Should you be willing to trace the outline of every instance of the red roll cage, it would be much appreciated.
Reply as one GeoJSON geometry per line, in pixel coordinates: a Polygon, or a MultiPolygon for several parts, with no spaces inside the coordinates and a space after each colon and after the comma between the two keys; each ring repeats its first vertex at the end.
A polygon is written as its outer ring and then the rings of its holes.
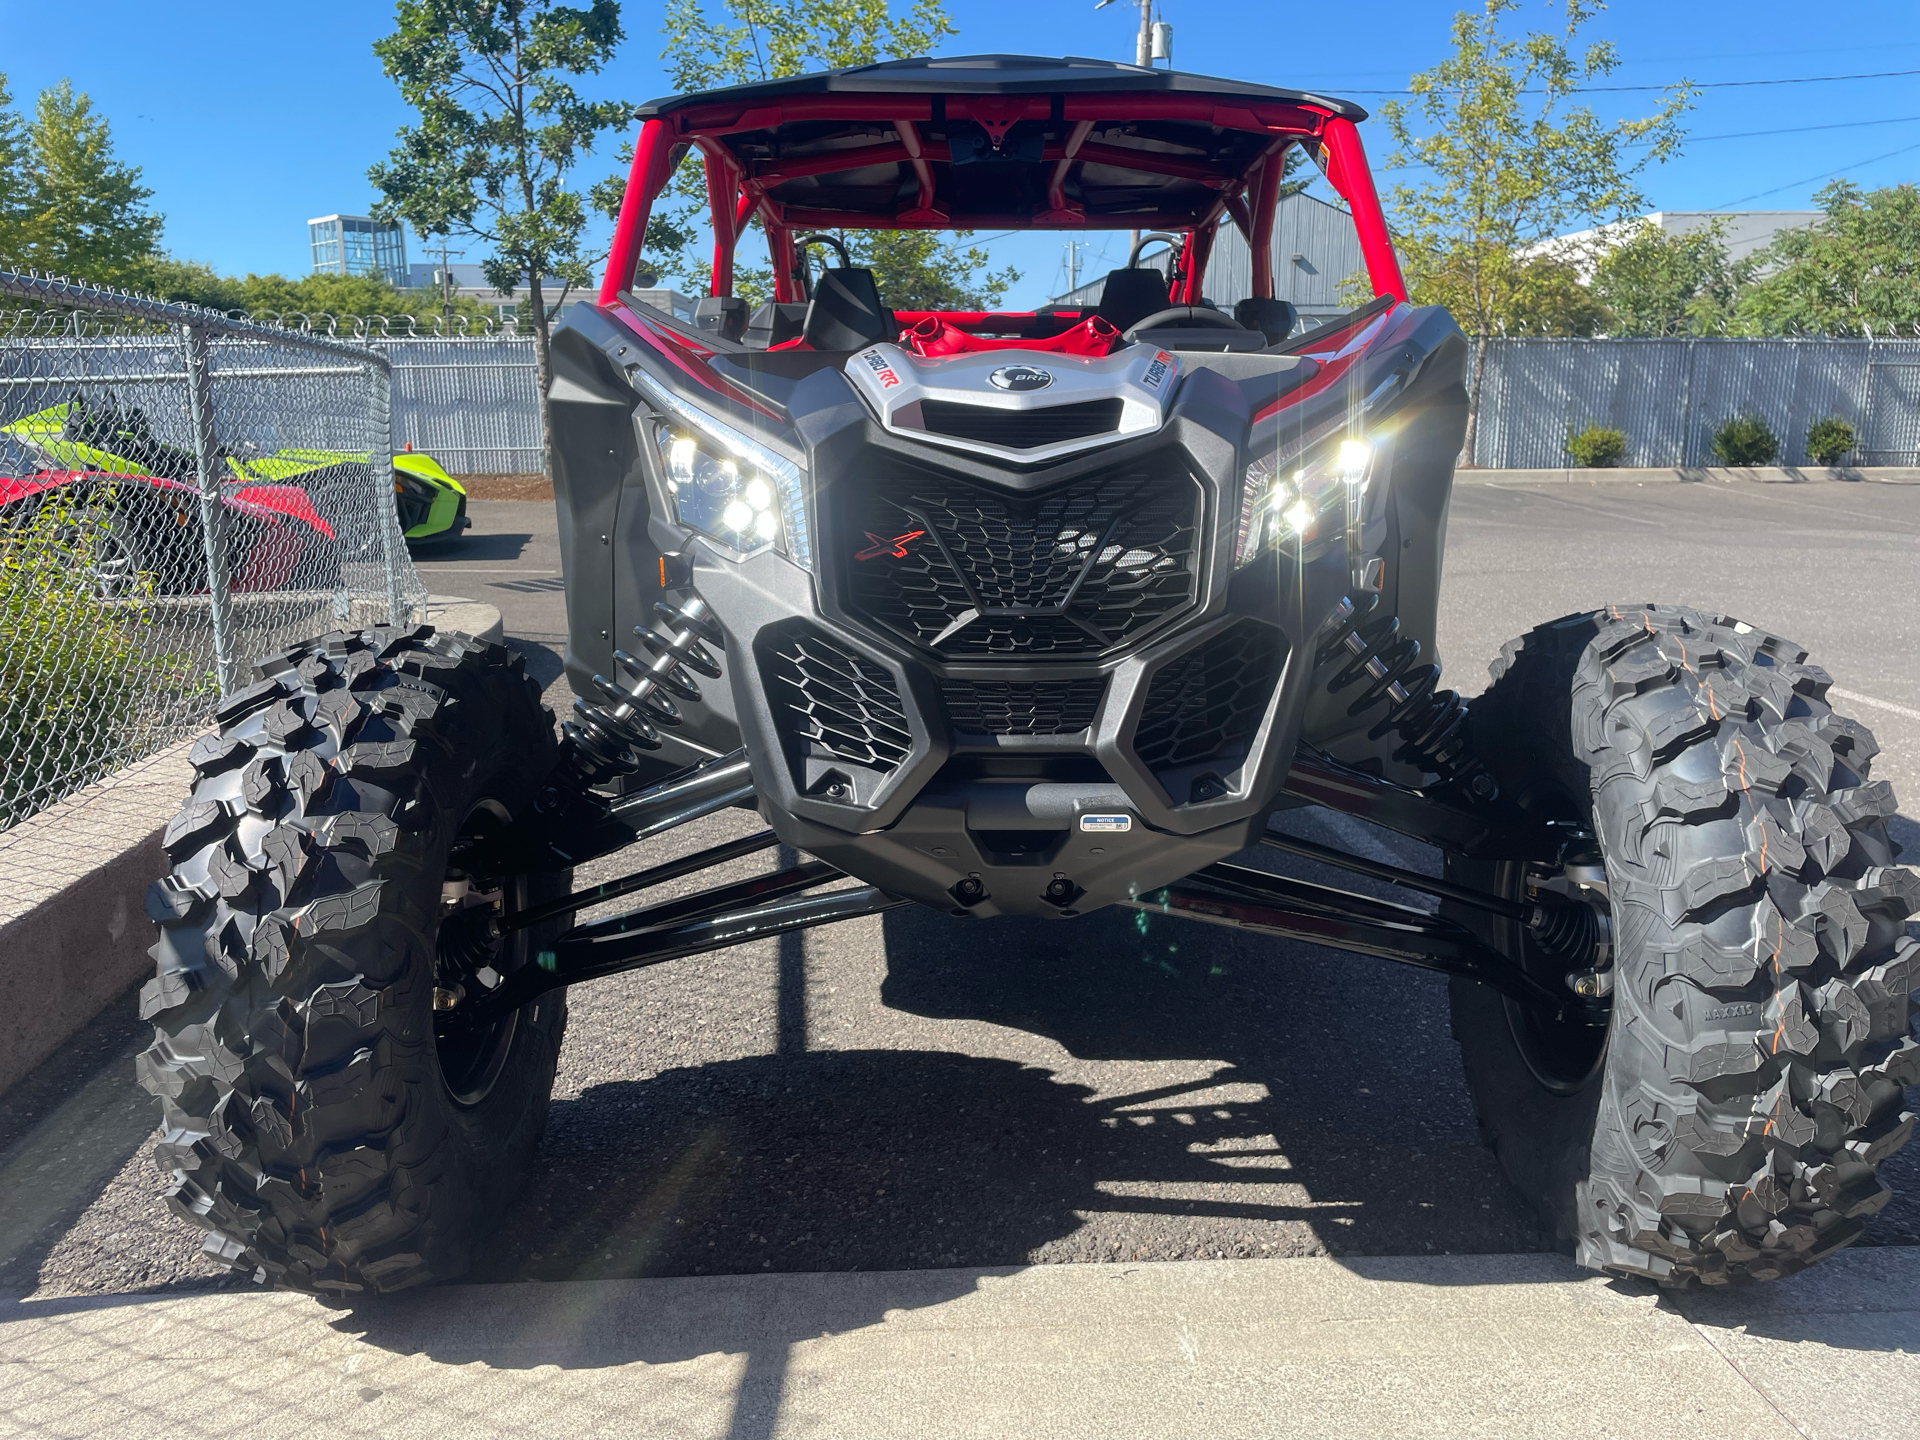
{"type": "Polygon", "coordinates": [[[690,147],[703,158],[714,241],[710,294],[731,295],[736,244],[756,216],[769,238],[778,301],[801,299],[795,238],[818,229],[1045,229],[1128,228],[1184,234],[1169,286],[1169,304],[1196,304],[1218,225],[1229,218],[1249,242],[1254,295],[1272,296],[1272,234],[1285,154],[1296,143],[1315,159],[1349,207],[1375,295],[1407,298],[1356,124],[1366,112],[1342,100],[1128,66],[996,56],[894,62],[653,102],[639,111],[643,121],[599,299],[610,306],[632,285],[651,209],[690,147]],[[990,160],[1002,182],[982,187],[960,168],[976,160],[990,160]],[[988,147],[955,145],[955,132],[988,147]]]}

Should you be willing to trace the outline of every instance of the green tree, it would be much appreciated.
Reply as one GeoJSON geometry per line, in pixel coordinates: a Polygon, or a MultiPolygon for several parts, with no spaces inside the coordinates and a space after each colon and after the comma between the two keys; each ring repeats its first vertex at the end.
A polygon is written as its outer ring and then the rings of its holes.
{"type": "MultiPolygon", "coordinates": [[[[1556,33],[1509,34],[1505,18],[1519,8],[1518,0],[1484,0],[1481,9],[1454,15],[1451,56],[1411,78],[1412,102],[1390,101],[1381,112],[1395,144],[1384,166],[1421,168],[1429,178],[1391,187],[1387,206],[1406,278],[1416,302],[1445,305],[1477,339],[1476,361],[1483,361],[1487,336],[1503,329],[1558,329],[1567,334],[1593,322],[1593,304],[1568,289],[1565,264],[1571,257],[1543,243],[1581,225],[1614,222],[1645,207],[1635,176],[1676,153],[1681,140],[1679,117],[1691,104],[1692,89],[1682,81],[1646,118],[1605,123],[1571,99],[1584,84],[1610,74],[1620,62],[1611,42],[1580,43],[1580,31],[1601,7],[1596,0],[1565,0],[1565,25],[1556,33]],[[1555,311],[1556,303],[1580,301],[1572,315],[1555,311]]],[[[1475,363],[1465,453],[1471,455],[1483,364],[1475,363]]]]}
{"type": "Polygon", "coordinates": [[[26,125],[13,105],[6,75],[0,72],[0,266],[17,269],[24,268],[25,244],[32,192],[31,144],[26,125]]]}
{"type": "MultiPolygon", "coordinates": [[[[526,283],[543,419],[549,420],[550,358],[549,281],[558,281],[560,304],[569,288],[587,284],[593,259],[587,243],[588,206],[566,178],[604,132],[626,127],[634,108],[629,102],[584,100],[572,81],[603,70],[623,37],[617,0],[594,0],[585,8],[558,5],[549,0],[398,0],[395,32],[374,44],[375,53],[418,115],[386,162],[372,167],[368,176],[384,197],[377,209],[382,218],[404,219],[424,236],[457,235],[478,239],[492,248],[482,270],[503,295],[526,283]]],[[[552,474],[551,423],[544,425],[546,472],[552,474]]]]}
{"type": "Polygon", "coordinates": [[[1626,337],[1656,337],[1701,333],[1723,329],[1731,315],[1735,297],[1752,276],[1752,261],[1731,261],[1724,240],[1724,223],[1716,219],[1702,228],[1671,235],[1647,221],[1599,257],[1594,268],[1592,290],[1607,313],[1608,334],[1626,337]]]}
{"type": "Polygon", "coordinates": [[[1824,214],[1812,227],[1781,232],[1771,245],[1754,257],[1764,277],[1741,291],[1735,308],[1738,325],[1749,333],[1774,334],[1798,330],[1845,336],[1920,324],[1920,189],[1910,183],[1864,192],[1851,182],[1839,181],[1822,189],[1815,197],[1824,214]]]}
{"type": "Polygon", "coordinates": [[[1010,284],[1019,278],[1017,270],[984,271],[990,257],[985,247],[962,247],[956,242],[970,237],[972,232],[956,232],[952,242],[931,231],[850,231],[847,238],[853,259],[873,269],[878,290],[889,308],[897,310],[991,310],[999,304],[1010,284]]]}
{"type": "Polygon", "coordinates": [[[169,254],[148,258],[138,288],[158,298],[223,311],[247,309],[246,281],[222,275],[203,262],[177,259],[169,254]]]}
{"type": "Polygon", "coordinates": [[[911,9],[895,17],[886,0],[720,0],[728,20],[711,20],[699,0],[669,0],[662,29],[668,43],[662,57],[670,62],[675,91],[688,92],[782,77],[807,70],[872,64],[884,59],[927,55],[944,38],[958,34],[940,0],[912,0],[911,9]]]}
{"type": "Polygon", "coordinates": [[[153,192],[140,183],[141,170],[115,159],[108,121],[94,113],[90,99],[63,80],[39,93],[32,122],[24,128],[0,120],[8,135],[0,144],[10,173],[4,205],[17,206],[1,223],[8,237],[4,258],[11,263],[97,284],[136,286],[158,244],[164,220],[146,206],[153,192]]]}
{"type": "MultiPolygon", "coordinates": [[[[438,291],[402,291],[378,276],[313,273],[292,279],[276,274],[250,274],[243,278],[221,275],[205,263],[160,256],[147,262],[140,288],[162,299],[269,318],[307,316],[316,323],[327,317],[383,317],[395,323],[410,318],[429,331],[442,319],[443,305],[438,291]]],[[[471,322],[491,319],[494,311],[465,297],[454,300],[454,314],[471,322]]]]}
{"type": "MultiPolygon", "coordinates": [[[[721,0],[725,19],[710,18],[700,0],[670,0],[663,27],[675,89],[685,92],[783,77],[809,69],[845,67],[928,54],[946,37],[958,34],[940,0],[917,0],[896,16],[884,0],[721,0]]],[[[1020,276],[1016,269],[982,273],[990,258],[984,247],[964,245],[971,231],[856,231],[846,237],[854,258],[872,268],[883,300],[893,309],[991,308],[1020,276]]],[[[660,269],[677,274],[702,294],[707,289],[711,262],[690,251],[705,204],[705,174],[696,157],[689,157],[675,176],[673,191],[683,202],[650,222],[645,249],[660,269]]],[[[771,268],[736,264],[734,291],[754,303],[772,296],[771,268]]],[[[611,213],[618,206],[618,189],[601,197],[611,213]]]]}
{"type": "MultiPolygon", "coordinates": [[[[249,275],[242,284],[242,307],[253,313],[301,313],[317,317],[321,315],[379,317],[397,320],[412,317],[429,328],[443,315],[443,302],[439,291],[400,291],[379,276],[311,273],[292,281],[278,275],[249,275]]],[[[490,318],[494,312],[468,298],[454,299],[454,314],[472,321],[490,318]]]]}

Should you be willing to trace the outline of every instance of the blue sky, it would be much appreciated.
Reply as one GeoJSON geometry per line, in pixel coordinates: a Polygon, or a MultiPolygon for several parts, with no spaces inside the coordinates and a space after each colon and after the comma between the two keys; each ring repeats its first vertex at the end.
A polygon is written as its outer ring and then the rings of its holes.
{"type": "MultiPolygon", "coordinates": [[[[111,120],[121,157],[143,168],[173,252],[236,273],[307,268],[305,220],[315,214],[364,211],[371,199],[365,168],[384,156],[408,114],[371,53],[371,42],[390,28],[391,6],[372,0],[337,0],[325,7],[215,1],[95,0],[81,8],[0,0],[1,65],[21,106],[42,86],[69,76],[111,120]]],[[[1694,140],[1681,158],[1645,176],[1654,209],[1801,208],[1836,169],[1870,187],[1920,178],[1920,74],[1897,78],[1707,89],[1687,121],[1694,140]],[[1799,125],[1837,127],[1778,134],[1799,125]]],[[[1610,83],[1626,85],[1764,80],[1920,69],[1920,7],[1911,0],[1838,0],[1817,8],[1781,0],[1619,0],[1589,32],[1615,41],[1625,61],[1610,83]]],[[[1444,54],[1453,4],[1422,0],[1283,6],[1251,0],[1161,0],[1181,69],[1322,90],[1371,103],[1444,54]]],[[[947,0],[961,34],[944,47],[948,54],[1003,50],[1131,57],[1137,11],[1116,4],[1096,13],[1091,0],[1028,0],[1016,7],[984,0],[947,0]]],[[[618,62],[594,84],[601,94],[644,100],[665,91],[656,5],[626,3],[627,42],[618,62]]],[[[1031,305],[1062,288],[1063,235],[1019,235],[990,241],[995,260],[1025,272],[1009,300],[1031,305]]],[[[1641,114],[1654,97],[1631,93],[1593,96],[1601,115],[1641,114]]],[[[1362,127],[1377,163],[1386,146],[1379,126],[1362,127]]],[[[1519,18],[1542,27],[1557,17],[1530,3],[1519,18]]],[[[1124,258],[1095,258],[1094,274],[1124,258]]]]}

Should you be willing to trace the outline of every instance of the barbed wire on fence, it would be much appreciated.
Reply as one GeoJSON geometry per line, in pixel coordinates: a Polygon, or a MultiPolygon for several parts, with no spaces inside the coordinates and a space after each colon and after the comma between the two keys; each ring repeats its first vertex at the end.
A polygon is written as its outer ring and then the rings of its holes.
{"type": "Polygon", "coordinates": [[[531,333],[522,330],[515,319],[498,320],[465,316],[366,315],[291,311],[235,311],[226,312],[232,317],[291,329],[303,333],[341,334],[342,327],[352,338],[421,338],[444,339],[471,338],[517,338],[531,333]]]}
{"type": "MultiPolygon", "coordinates": [[[[455,316],[450,327],[443,317],[375,316],[298,312],[240,311],[210,312],[230,321],[292,333],[366,341],[386,339],[483,340],[532,338],[514,323],[455,316]]],[[[142,327],[164,327],[165,323],[133,315],[118,315],[44,306],[31,309],[0,310],[0,324],[13,336],[103,333],[121,333],[142,327]]]]}
{"type": "Polygon", "coordinates": [[[0,830],[207,725],[219,699],[247,682],[247,662],[328,630],[412,618],[427,598],[406,549],[393,498],[392,362],[375,346],[242,321],[208,310],[48,276],[0,272],[0,294],[28,304],[0,315],[0,760],[0,830]]]}

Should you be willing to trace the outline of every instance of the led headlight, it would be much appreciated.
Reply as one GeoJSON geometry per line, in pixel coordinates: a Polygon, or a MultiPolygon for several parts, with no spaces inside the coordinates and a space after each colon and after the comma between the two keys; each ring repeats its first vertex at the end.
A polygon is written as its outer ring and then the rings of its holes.
{"type": "Polygon", "coordinates": [[[805,512],[802,466],[766,447],[723,420],[675,396],[642,371],[634,377],[665,417],[655,423],[654,436],[679,522],[705,536],[737,560],[775,547],[802,568],[811,568],[805,512]]]}
{"type": "Polygon", "coordinates": [[[1324,526],[1339,533],[1328,512],[1338,511],[1337,521],[1342,526],[1363,502],[1373,467],[1375,449],[1365,440],[1350,436],[1326,441],[1310,449],[1293,448],[1255,459],[1245,470],[1242,512],[1236,548],[1236,566],[1246,565],[1277,546],[1310,545],[1324,526]]]}

